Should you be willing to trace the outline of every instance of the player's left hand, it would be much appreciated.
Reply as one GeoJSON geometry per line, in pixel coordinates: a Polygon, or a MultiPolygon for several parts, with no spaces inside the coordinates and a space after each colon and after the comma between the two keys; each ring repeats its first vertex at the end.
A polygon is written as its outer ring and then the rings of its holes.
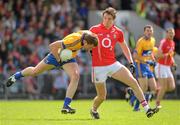
{"type": "Polygon", "coordinates": [[[132,63],[130,63],[129,66],[130,71],[133,75],[135,71],[135,65],[132,63]]]}
{"type": "Polygon", "coordinates": [[[155,67],[156,66],[156,62],[154,61],[147,61],[145,62],[151,66],[155,67]]]}
{"type": "Polygon", "coordinates": [[[177,70],[177,64],[174,63],[172,67],[172,70],[175,71],[177,70]]]}

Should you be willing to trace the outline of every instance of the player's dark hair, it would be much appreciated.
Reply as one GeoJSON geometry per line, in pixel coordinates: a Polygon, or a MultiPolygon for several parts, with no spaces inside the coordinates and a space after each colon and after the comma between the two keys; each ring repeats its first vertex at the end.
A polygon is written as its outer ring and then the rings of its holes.
{"type": "Polygon", "coordinates": [[[82,34],[84,35],[84,40],[88,41],[87,42],[87,44],[94,44],[92,45],[96,46],[98,45],[98,41],[97,37],[94,36],[90,34],[86,33],[82,34]]]}
{"type": "Polygon", "coordinates": [[[116,14],[117,12],[114,8],[110,7],[106,8],[103,12],[103,17],[105,13],[106,13],[112,16],[114,20],[116,18],[116,14]]]}
{"type": "Polygon", "coordinates": [[[144,28],[144,32],[147,28],[152,28],[152,29],[154,28],[150,25],[146,25],[144,28]]]}

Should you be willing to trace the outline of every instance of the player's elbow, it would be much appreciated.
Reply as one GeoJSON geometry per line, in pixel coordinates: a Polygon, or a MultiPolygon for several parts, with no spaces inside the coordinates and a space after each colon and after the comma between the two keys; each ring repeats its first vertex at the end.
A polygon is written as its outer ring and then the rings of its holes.
{"type": "Polygon", "coordinates": [[[52,51],[54,47],[54,43],[50,43],[52,44],[49,44],[49,48],[51,52],[52,51]]]}

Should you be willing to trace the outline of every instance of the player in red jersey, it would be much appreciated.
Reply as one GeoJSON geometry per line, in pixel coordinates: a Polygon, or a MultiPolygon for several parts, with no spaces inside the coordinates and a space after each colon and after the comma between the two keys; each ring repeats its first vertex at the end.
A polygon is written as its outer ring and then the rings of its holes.
{"type": "Polygon", "coordinates": [[[165,93],[165,92],[174,90],[175,88],[175,83],[173,75],[171,71],[171,66],[175,66],[175,62],[173,57],[175,48],[175,44],[173,40],[175,33],[173,28],[168,28],[166,32],[166,38],[160,41],[159,51],[162,53],[158,56],[160,56],[158,60],[157,66],[155,68],[155,72],[156,76],[158,79],[159,89],[159,93],[158,91],[157,97],[156,104],[158,108],[161,108],[160,101],[163,97],[165,93]]]}
{"type": "Polygon", "coordinates": [[[122,31],[114,25],[114,21],[116,16],[116,10],[113,8],[109,7],[103,11],[102,18],[103,18],[103,22],[90,28],[90,31],[94,33],[98,36],[99,42],[98,46],[96,48],[92,49],[92,80],[95,84],[97,95],[94,99],[92,108],[90,112],[93,118],[96,119],[100,119],[99,114],[97,110],[101,104],[106,98],[107,91],[106,89],[106,85],[105,83],[108,76],[120,81],[133,88],[135,94],[140,101],[146,112],[147,117],[150,117],[155,113],[153,109],[150,108],[145,99],[143,93],[136,80],[128,69],[115,59],[115,55],[114,51],[115,45],[118,42],[121,47],[130,65],[130,69],[133,73],[135,69],[130,51],[124,39],[124,35],[122,31]]]}

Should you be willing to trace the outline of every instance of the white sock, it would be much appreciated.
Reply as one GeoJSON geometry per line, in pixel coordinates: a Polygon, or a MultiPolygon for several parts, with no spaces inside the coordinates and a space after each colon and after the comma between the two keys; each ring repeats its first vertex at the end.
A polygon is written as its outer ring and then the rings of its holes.
{"type": "Polygon", "coordinates": [[[147,113],[148,109],[150,109],[149,105],[148,105],[144,106],[145,113],[146,111],[147,113]]]}

